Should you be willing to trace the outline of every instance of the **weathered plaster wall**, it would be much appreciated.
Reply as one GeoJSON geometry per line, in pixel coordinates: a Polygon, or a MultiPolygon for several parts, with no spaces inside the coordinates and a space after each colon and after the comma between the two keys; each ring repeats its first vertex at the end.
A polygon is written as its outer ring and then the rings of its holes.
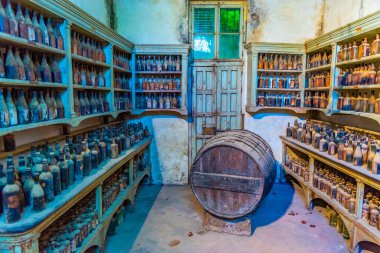
{"type": "Polygon", "coordinates": [[[376,0],[326,0],[324,11],[324,32],[326,33],[336,29],[360,18],[376,11],[380,10],[380,1],[376,0]]]}
{"type": "Polygon", "coordinates": [[[146,116],[136,120],[136,121],[140,121],[149,128],[150,132],[153,136],[153,140],[151,146],[152,178],[152,182],[156,184],[183,184],[187,182],[188,168],[188,122],[184,119],[172,116],[146,116]]]}
{"type": "Polygon", "coordinates": [[[313,38],[319,34],[320,30],[323,11],[323,0],[293,0],[289,1],[279,0],[273,0],[269,1],[265,0],[249,0],[248,33],[248,40],[258,42],[279,42],[302,43],[307,39],[313,38]]]}
{"type": "Polygon", "coordinates": [[[91,15],[97,19],[101,22],[109,26],[109,22],[108,1],[106,0],[90,0],[92,1],[86,0],[68,0],[70,1],[91,15]]]}
{"type": "Polygon", "coordinates": [[[188,24],[187,17],[187,0],[145,0],[141,1],[133,0],[114,0],[117,19],[117,31],[122,35],[127,37],[128,39],[137,44],[177,44],[187,42],[187,28],[188,24]]]}

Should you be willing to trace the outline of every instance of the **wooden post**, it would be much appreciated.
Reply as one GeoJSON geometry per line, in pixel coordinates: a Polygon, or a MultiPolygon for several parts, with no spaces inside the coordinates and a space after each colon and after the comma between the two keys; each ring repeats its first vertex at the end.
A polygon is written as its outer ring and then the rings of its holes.
{"type": "Polygon", "coordinates": [[[315,167],[315,159],[313,157],[309,156],[309,181],[308,183],[310,187],[313,187],[313,179],[315,167]]]}
{"type": "Polygon", "coordinates": [[[129,175],[130,179],[129,181],[129,185],[130,187],[133,183],[134,182],[133,177],[134,173],[133,172],[133,157],[129,162],[129,175]]]}
{"type": "Polygon", "coordinates": [[[96,195],[95,193],[96,199],[96,208],[98,215],[98,220],[101,221],[102,221],[103,216],[102,195],[102,184],[100,184],[96,189],[96,195]]]}

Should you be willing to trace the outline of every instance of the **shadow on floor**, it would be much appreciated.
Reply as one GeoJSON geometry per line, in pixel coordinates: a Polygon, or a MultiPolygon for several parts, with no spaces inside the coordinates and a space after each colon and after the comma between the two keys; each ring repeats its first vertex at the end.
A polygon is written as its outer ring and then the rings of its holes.
{"type": "Polygon", "coordinates": [[[161,185],[141,185],[138,190],[136,195],[135,202],[135,210],[140,210],[133,212],[127,214],[124,222],[117,227],[116,228],[116,234],[112,236],[107,236],[105,248],[105,252],[114,253],[116,249],[120,250],[121,249],[125,252],[129,252],[132,248],[136,239],[138,236],[140,231],[143,226],[148,215],[162,187],[161,185]]]}
{"type": "Polygon", "coordinates": [[[286,214],[287,211],[292,202],[293,197],[295,193],[295,189],[287,184],[276,183],[272,188],[266,197],[261,201],[259,205],[254,212],[249,215],[250,220],[251,218],[252,229],[251,234],[254,234],[255,230],[259,227],[266,226],[274,222],[286,214]],[[281,199],[280,197],[276,195],[281,195],[281,199]]]}

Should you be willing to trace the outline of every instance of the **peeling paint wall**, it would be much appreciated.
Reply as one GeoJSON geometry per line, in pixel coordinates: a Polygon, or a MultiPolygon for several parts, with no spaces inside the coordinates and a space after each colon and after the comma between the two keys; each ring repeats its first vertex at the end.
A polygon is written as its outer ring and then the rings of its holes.
{"type": "Polygon", "coordinates": [[[376,0],[327,0],[324,10],[325,18],[325,33],[332,31],[338,28],[376,11],[380,10],[380,1],[376,0]]]}
{"type": "Polygon", "coordinates": [[[109,26],[109,12],[107,11],[108,7],[108,5],[107,0],[93,0],[89,1],[79,0],[68,0],[73,3],[82,9],[101,22],[109,26]]]}
{"type": "Polygon", "coordinates": [[[124,36],[136,44],[172,44],[187,43],[187,31],[188,23],[187,18],[188,14],[187,9],[187,0],[145,0],[141,1],[133,0],[114,0],[116,8],[117,24],[117,32],[124,36]]]}

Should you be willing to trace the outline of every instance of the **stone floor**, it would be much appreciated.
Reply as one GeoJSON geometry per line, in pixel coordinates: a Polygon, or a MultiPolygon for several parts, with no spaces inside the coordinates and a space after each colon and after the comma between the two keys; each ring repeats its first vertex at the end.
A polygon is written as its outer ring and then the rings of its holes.
{"type": "Polygon", "coordinates": [[[127,214],[126,222],[117,227],[116,235],[108,237],[105,253],[131,252],[138,253],[173,252],[222,253],[226,252],[231,253],[253,253],[348,253],[346,242],[336,230],[328,225],[327,220],[323,215],[322,210],[316,209],[310,214],[305,207],[302,193],[298,187],[287,184],[275,184],[270,193],[252,215],[253,235],[249,237],[244,237],[233,235],[205,231],[202,226],[203,216],[203,209],[192,194],[190,187],[186,186],[143,186],[137,195],[135,212],[127,214]],[[292,210],[295,215],[288,215],[292,210]]]}

